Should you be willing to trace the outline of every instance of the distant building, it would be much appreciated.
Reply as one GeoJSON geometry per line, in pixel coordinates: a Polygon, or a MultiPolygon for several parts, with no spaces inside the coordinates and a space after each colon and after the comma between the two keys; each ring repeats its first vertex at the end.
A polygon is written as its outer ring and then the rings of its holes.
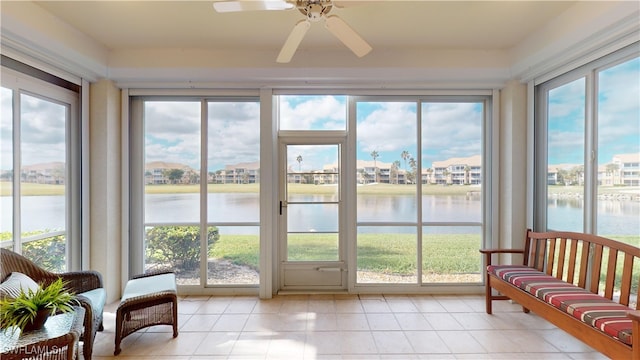
{"type": "Polygon", "coordinates": [[[406,170],[391,163],[387,163],[379,161],[357,160],[357,168],[356,175],[358,184],[378,183],[393,184],[406,184],[408,181],[406,170]]]}
{"type": "MultiPolygon", "coordinates": [[[[618,154],[613,156],[610,163],[598,165],[597,174],[598,185],[607,186],[640,186],[640,153],[630,153],[628,154],[618,154]]],[[[548,166],[547,181],[548,185],[584,185],[584,166],[581,164],[555,164],[548,166]]]]}
{"type": "Polygon", "coordinates": [[[149,185],[166,184],[195,184],[199,183],[199,171],[195,170],[187,165],[178,163],[174,163],[158,161],[146,163],[145,166],[145,184],[149,185]],[[170,170],[181,170],[183,172],[180,178],[172,180],[170,177],[170,170]]]}
{"type": "Polygon", "coordinates": [[[223,184],[251,184],[260,182],[260,164],[258,160],[257,162],[241,163],[230,165],[226,165],[224,169],[209,173],[208,178],[208,183],[223,184]]]}
{"type": "Polygon", "coordinates": [[[605,177],[603,177],[602,182],[609,182],[613,185],[636,186],[640,186],[640,153],[631,153],[627,154],[622,154],[614,155],[612,159],[612,163],[605,165],[605,177]]]}
{"type": "Polygon", "coordinates": [[[477,185],[481,184],[482,178],[482,163],[480,154],[475,156],[460,158],[452,158],[442,161],[433,161],[431,169],[424,169],[422,172],[422,184],[445,184],[468,185],[477,185]]]}
{"type": "Polygon", "coordinates": [[[554,164],[552,165],[548,165],[547,178],[547,185],[580,185],[584,184],[584,170],[582,164],[554,164]]]}
{"type": "Polygon", "coordinates": [[[51,162],[49,163],[45,163],[23,166],[21,169],[21,182],[44,184],[50,184],[61,185],[65,184],[66,173],[65,168],[65,163],[61,162],[51,162]]]}

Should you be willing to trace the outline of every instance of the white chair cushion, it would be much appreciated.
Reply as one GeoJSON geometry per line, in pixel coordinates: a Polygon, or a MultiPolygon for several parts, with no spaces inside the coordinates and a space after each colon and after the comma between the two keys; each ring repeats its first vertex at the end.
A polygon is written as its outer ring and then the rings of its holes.
{"type": "Polygon", "coordinates": [[[167,274],[162,274],[129,280],[125,287],[125,289],[121,301],[134,297],[151,294],[164,291],[171,291],[176,292],[176,279],[174,273],[165,273],[167,274]]]}

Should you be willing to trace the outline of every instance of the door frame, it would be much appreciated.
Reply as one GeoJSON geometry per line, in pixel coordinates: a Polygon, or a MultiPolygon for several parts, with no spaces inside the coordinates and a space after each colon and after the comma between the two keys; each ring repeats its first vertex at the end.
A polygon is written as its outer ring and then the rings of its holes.
{"type": "Polygon", "coordinates": [[[280,131],[277,141],[278,157],[279,161],[277,181],[278,185],[278,201],[275,202],[278,228],[276,242],[277,254],[278,292],[294,291],[299,292],[334,291],[343,292],[348,290],[348,262],[349,256],[346,232],[347,228],[346,205],[345,201],[346,195],[345,190],[347,182],[344,170],[347,162],[347,136],[345,131],[280,131]],[[287,250],[287,228],[286,205],[280,215],[280,201],[285,201],[287,180],[287,166],[286,149],[288,145],[339,145],[338,164],[339,171],[338,212],[338,261],[298,261],[290,262],[286,260],[287,250]],[[286,275],[290,272],[294,272],[299,275],[306,272],[313,279],[332,277],[338,278],[339,284],[324,285],[302,284],[286,284],[286,275]]]}

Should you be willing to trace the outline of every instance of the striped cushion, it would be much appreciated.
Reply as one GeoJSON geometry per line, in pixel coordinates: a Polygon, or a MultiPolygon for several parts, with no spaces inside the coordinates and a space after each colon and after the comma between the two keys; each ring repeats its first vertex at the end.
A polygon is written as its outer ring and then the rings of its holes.
{"type": "Polygon", "coordinates": [[[22,273],[18,272],[12,272],[0,285],[0,298],[8,298],[13,299],[17,298],[20,294],[22,292],[28,293],[30,290],[34,292],[39,289],[39,285],[33,280],[28,276],[22,273]]]}
{"type": "Polygon", "coordinates": [[[502,279],[531,294],[539,299],[600,330],[611,336],[619,339],[628,345],[632,345],[632,322],[626,315],[630,308],[592,293],[587,290],[568,283],[526,266],[500,265],[502,266],[488,266],[488,272],[502,279]]]}

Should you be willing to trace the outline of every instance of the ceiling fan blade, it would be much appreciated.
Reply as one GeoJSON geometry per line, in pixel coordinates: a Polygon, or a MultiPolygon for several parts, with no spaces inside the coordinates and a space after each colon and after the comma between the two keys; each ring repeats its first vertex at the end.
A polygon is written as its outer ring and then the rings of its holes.
{"type": "Polygon", "coordinates": [[[239,1],[217,1],[213,3],[213,6],[216,11],[221,13],[230,12],[249,11],[272,10],[284,10],[291,9],[295,6],[285,0],[241,0],[239,1]]]}
{"type": "Polygon", "coordinates": [[[358,34],[338,16],[333,15],[331,16],[327,16],[325,22],[325,27],[335,36],[340,40],[359,57],[362,57],[367,54],[372,50],[371,46],[358,34]]]}
{"type": "Polygon", "coordinates": [[[277,58],[277,63],[286,63],[290,62],[300,43],[309,29],[311,25],[309,21],[305,20],[301,20],[296,24],[291,32],[288,37],[279,54],[277,58]]]}

